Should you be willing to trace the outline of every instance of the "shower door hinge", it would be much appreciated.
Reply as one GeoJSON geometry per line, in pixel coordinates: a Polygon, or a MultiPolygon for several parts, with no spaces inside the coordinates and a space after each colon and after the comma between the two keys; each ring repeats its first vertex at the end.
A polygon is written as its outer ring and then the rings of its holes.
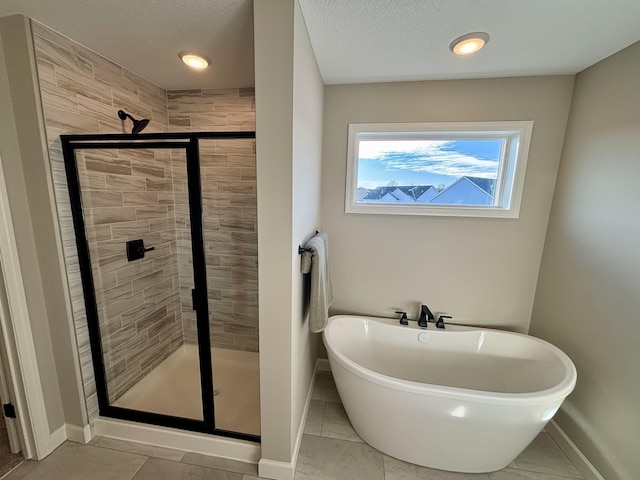
{"type": "Polygon", "coordinates": [[[13,404],[9,403],[7,404],[3,404],[3,406],[4,416],[8,418],[16,418],[16,413],[13,404]]]}

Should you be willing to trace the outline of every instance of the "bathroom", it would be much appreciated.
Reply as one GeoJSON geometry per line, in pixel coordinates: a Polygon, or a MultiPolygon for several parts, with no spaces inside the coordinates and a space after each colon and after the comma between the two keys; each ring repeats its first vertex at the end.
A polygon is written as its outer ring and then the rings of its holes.
{"type": "MultiPolygon", "coordinates": [[[[629,153],[637,144],[637,94],[632,89],[622,102],[618,96],[637,75],[637,45],[579,75],[471,80],[324,86],[314,60],[299,6],[290,1],[268,6],[256,1],[254,16],[256,69],[257,192],[261,377],[262,453],[265,468],[285,468],[292,460],[319,347],[316,336],[307,333],[301,301],[303,287],[296,249],[318,227],[330,233],[336,311],[390,316],[394,309],[405,309],[414,315],[420,302],[428,302],[434,309],[452,314],[458,321],[532,333],[553,342],[569,354],[584,379],[557,418],[559,425],[606,478],[628,478],[637,468],[633,446],[638,434],[631,431],[632,399],[637,397],[637,380],[628,366],[638,362],[632,343],[638,332],[633,317],[638,305],[632,286],[637,280],[637,226],[632,223],[635,192],[632,182],[637,169],[629,153]],[[499,119],[536,121],[520,220],[472,219],[357,215],[344,215],[346,125],[353,122],[476,121],[499,119]],[[618,145],[614,159],[601,150],[613,140],[618,145]],[[603,122],[608,136],[599,142],[597,120],[603,122]],[[593,347],[592,339],[597,338],[603,347],[593,347]],[[611,87],[594,85],[601,79],[611,87]]],[[[85,426],[76,382],[83,372],[75,372],[72,330],[65,322],[67,305],[61,304],[55,289],[40,293],[34,280],[29,299],[42,298],[29,306],[47,320],[32,325],[41,370],[50,358],[58,368],[42,385],[51,433],[62,425],[85,426]]],[[[23,164],[30,177],[6,167],[14,218],[17,238],[32,238],[18,246],[36,253],[37,262],[24,258],[23,275],[53,286],[60,277],[56,246],[64,237],[42,246],[41,239],[54,237],[50,199],[36,195],[47,190],[47,181],[37,160],[25,150],[23,164]],[[22,226],[17,219],[33,219],[22,226]]],[[[159,113],[148,131],[179,130],[159,113]]],[[[103,111],[108,132],[119,132],[121,121],[103,111]]],[[[74,133],[100,133],[100,124],[74,133]]],[[[37,142],[20,148],[38,148],[37,142]]]]}

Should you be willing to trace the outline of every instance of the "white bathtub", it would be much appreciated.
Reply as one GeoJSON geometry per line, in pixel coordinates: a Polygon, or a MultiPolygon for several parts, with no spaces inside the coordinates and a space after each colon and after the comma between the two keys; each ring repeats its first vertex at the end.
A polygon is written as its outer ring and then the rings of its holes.
{"type": "Polygon", "coordinates": [[[388,455],[416,464],[444,470],[474,473],[498,471],[513,461],[540,432],[575,386],[576,370],[570,359],[555,346],[531,336],[496,330],[447,325],[446,330],[436,329],[434,323],[421,330],[414,321],[408,326],[399,325],[397,320],[354,316],[332,316],[323,335],[336,385],[348,416],[355,430],[365,442],[388,455]]]}

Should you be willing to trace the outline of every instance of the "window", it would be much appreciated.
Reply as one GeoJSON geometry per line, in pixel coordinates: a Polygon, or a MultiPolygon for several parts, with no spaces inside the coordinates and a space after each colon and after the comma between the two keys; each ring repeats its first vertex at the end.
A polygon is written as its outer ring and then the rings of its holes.
{"type": "Polygon", "coordinates": [[[517,122],[379,124],[349,124],[349,135],[346,202],[344,211],[351,213],[495,217],[518,218],[533,121],[517,122]]]}

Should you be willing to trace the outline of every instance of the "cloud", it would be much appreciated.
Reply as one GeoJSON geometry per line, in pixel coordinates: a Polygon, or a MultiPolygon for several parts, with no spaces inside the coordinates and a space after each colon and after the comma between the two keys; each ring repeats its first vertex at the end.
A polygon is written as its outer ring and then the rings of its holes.
{"type": "Polygon", "coordinates": [[[465,176],[471,176],[489,178],[496,178],[499,164],[498,160],[489,160],[456,151],[456,141],[431,141],[419,140],[417,141],[361,141],[359,145],[359,153],[360,159],[376,160],[384,165],[386,170],[404,170],[445,175],[456,177],[465,176]]]}

